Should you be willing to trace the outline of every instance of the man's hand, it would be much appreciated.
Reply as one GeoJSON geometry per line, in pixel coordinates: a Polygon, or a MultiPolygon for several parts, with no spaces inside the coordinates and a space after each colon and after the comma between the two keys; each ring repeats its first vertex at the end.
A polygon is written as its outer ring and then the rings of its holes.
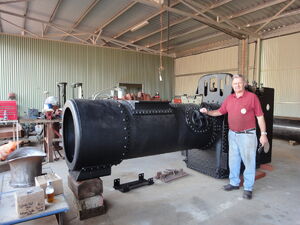
{"type": "Polygon", "coordinates": [[[208,114],[208,110],[206,108],[202,108],[201,107],[200,112],[204,114],[208,114]]]}
{"type": "Polygon", "coordinates": [[[261,135],[260,138],[260,142],[262,146],[266,146],[264,145],[268,143],[267,135],[261,135]]]}

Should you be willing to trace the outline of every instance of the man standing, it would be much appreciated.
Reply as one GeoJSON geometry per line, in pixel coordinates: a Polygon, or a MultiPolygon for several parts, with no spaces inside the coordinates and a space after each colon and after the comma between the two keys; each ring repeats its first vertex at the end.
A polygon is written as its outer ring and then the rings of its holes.
{"type": "Polygon", "coordinates": [[[227,97],[218,110],[209,111],[205,108],[201,108],[199,112],[213,116],[220,116],[228,113],[229,135],[228,133],[229,149],[229,165],[230,173],[229,175],[230,183],[224,186],[224,190],[227,191],[235,190],[239,189],[240,179],[240,173],[241,159],[245,165],[244,176],[244,187],[243,198],[248,199],[252,199],[252,192],[255,179],[256,161],[257,138],[256,135],[256,123],[255,118],[256,116],[261,133],[259,141],[263,146],[268,143],[265,120],[258,97],[254,94],[245,90],[246,83],[244,77],[241,75],[233,75],[232,86],[234,93],[227,97]]]}

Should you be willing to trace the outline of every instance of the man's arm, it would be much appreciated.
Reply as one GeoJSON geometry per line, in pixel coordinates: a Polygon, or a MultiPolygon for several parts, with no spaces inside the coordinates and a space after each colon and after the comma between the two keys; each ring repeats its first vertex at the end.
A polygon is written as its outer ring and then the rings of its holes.
{"type": "Polygon", "coordinates": [[[260,142],[263,146],[267,143],[268,143],[267,135],[266,130],[266,125],[265,120],[263,115],[261,116],[257,116],[258,123],[261,133],[260,142]]]}
{"type": "Polygon", "coordinates": [[[200,111],[201,113],[206,114],[210,116],[215,116],[213,117],[217,116],[221,116],[222,114],[217,110],[208,111],[206,108],[201,108],[200,111]]]}

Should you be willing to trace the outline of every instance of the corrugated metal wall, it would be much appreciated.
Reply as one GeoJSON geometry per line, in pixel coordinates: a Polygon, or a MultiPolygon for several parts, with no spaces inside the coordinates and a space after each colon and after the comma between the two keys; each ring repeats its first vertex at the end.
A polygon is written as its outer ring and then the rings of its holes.
{"type": "Polygon", "coordinates": [[[300,82],[300,33],[266,40],[262,42],[261,76],[261,82],[266,86],[275,88],[275,110],[274,114],[280,116],[296,117],[300,118],[300,90],[299,86],[300,82]]]}
{"type": "Polygon", "coordinates": [[[229,47],[231,48],[226,48],[201,54],[175,59],[175,95],[181,95],[185,94],[190,95],[194,95],[196,91],[198,83],[199,78],[203,75],[211,73],[225,72],[230,73],[237,73],[238,69],[238,47],[229,47]]]}
{"type": "Polygon", "coordinates": [[[102,48],[57,42],[1,35],[0,38],[0,100],[6,100],[9,92],[16,92],[19,108],[19,114],[21,114],[29,108],[35,108],[42,109],[45,96],[43,91],[48,91],[50,95],[57,95],[56,82],[68,82],[67,93],[67,98],[71,98],[71,89],[70,84],[76,82],[82,82],[84,94],[85,98],[91,97],[95,92],[115,86],[119,83],[142,83],[144,92],[154,95],[157,90],[164,99],[169,99],[173,96],[174,78],[174,59],[165,57],[163,59],[163,65],[165,69],[163,76],[163,82],[159,81],[158,73],[159,63],[159,56],[152,55],[106,48],[102,48]]]}

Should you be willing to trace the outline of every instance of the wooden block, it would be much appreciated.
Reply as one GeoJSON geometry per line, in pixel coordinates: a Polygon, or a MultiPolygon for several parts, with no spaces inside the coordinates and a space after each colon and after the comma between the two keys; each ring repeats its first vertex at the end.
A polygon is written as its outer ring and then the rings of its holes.
{"type": "Polygon", "coordinates": [[[47,186],[47,181],[51,181],[54,189],[54,194],[57,195],[62,194],[63,192],[63,185],[62,180],[57,174],[53,173],[48,173],[48,174],[36,177],[35,178],[35,185],[41,187],[45,192],[45,190],[47,186]]]}
{"type": "Polygon", "coordinates": [[[258,170],[256,170],[255,180],[257,180],[266,176],[266,173],[262,171],[258,170]]]}
{"type": "Polygon", "coordinates": [[[260,166],[260,170],[261,169],[269,171],[273,171],[273,168],[271,164],[261,164],[260,166]]]}
{"type": "Polygon", "coordinates": [[[84,200],[75,200],[77,204],[77,206],[79,213],[79,219],[82,220],[97,216],[105,214],[106,211],[105,210],[104,200],[102,196],[103,195],[97,195],[92,197],[91,197],[83,199],[84,200]]]}
{"type": "Polygon", "coordinates": [[[77,199],[79,200],[95,196],[100,195],[103,193],[103,184],[101,179],[99,178],[88,179],[83,181],[77,181],[70,175],[68,175],[68,185],[71,190],[77,199]]]}
{"type": "Polygon", "coordinates": [[[29,188],[23,189],[22,190],[15,192],[15,203],[17,215],[20,217],[23,217],[31,215],[45,210],[45,205],[44,192],[42,188],[38,187],[33,187],[29,188]]]}

